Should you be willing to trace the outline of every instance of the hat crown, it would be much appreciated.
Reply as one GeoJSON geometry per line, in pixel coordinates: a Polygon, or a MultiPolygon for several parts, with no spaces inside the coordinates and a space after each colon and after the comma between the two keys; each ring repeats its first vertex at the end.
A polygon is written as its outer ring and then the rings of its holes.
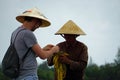
{"type": "Polygon", "coordinates": [[[76,25],[72,20],[70,20],[62,26],[55,34],[57,35],[58,34],[70,34],[81,35],[85,35],[85,31],[84,33],[83,30],[76,25]]]}
{"type": "Polygon", "coordinates": [[[27,10],[24,12],[23,11],[23,15],[34,16],[40,16],[44,18],[47,18],[38,10],[40,9],[35,8],[31,8],[33,9],[27,10]]]}

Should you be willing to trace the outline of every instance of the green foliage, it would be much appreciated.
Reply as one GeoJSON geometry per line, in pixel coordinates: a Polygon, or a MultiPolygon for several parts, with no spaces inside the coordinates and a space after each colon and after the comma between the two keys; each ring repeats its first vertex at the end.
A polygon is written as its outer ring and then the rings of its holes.
{"type": "Polygon", "coordinates": [[[112,63],[110,64],[106,64],[99,67],[96,65],[91,65],[87,67],[85,74],[86,79],[84,80],[119,80],[120,78],[119,73],[120,75],[120,66],[118,65],[116,65],[112,63]]]}
{"type": "Polygon", "coordinates": [[[86,80],[99,80],[99,72],[98,74],[99,70],[99,67],[95,64],[93,64],[91,65],[86,68],[86,72],[85,73],[86,77],[90,78],[86,80]]]}
{"type": "Polygon", "coordinates": [[[120,64],[120,48],[118,48],[118,52],[116,56],[116,59],[114,60],[117,65],[120,64]]]}
{"type": "Polygon", "coordinates": [[[38,76],[40,80],[54,80],[54,73],[53,69],[48,68],[48,67],[46,62],[43,62],[43,63],[39,65],[38,70],[38,76]]]}

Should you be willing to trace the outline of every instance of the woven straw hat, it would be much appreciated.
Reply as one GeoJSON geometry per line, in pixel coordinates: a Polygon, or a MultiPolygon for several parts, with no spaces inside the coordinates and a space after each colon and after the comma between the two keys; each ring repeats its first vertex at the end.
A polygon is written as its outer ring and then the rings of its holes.
{"type": "Polygon", "coordinates": [[[82,35],[86,35],[84,31],[83,33],[83,30],[78,27],[72,20],[70,20],[62,26],[55,34],[55,35],[64,34],[69,34],[82,35]]]}
{"type": "Polygon", "coordinates": [[[24,17],[31,17],[36,18],[42,20],[42,25],[41,23],[40,27],[46,27],[50,25],[51,24],[47,18],[36,8],[33,8],[24,12],[20,15],[16,17],[16,20],[22,23],[24,22],[24,17]]]}

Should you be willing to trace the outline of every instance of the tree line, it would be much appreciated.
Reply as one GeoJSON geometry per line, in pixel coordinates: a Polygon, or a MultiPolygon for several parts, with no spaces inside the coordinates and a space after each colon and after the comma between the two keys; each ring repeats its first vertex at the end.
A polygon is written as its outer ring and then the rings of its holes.
{"type": "MultiPolygon", "coordinates": [[[[118,48],[118,52],[116,56],[116,58],[115,58],[113,63],[107,63],[103,65],[99,66],[91,61],[93,60],[91,59],[85,71],[85,80],[120,80],[120,48],[118,48]]],[[[48,66],[46,61],[44,62],[38,66],[38,74],[39,80],[54,80],[54,68],[53,66],[51,67],[48,66]]],[[[1,72],[1,66],[0,68],[0,80],[11,80],[2,74],[4,73],[1,72]]]]}

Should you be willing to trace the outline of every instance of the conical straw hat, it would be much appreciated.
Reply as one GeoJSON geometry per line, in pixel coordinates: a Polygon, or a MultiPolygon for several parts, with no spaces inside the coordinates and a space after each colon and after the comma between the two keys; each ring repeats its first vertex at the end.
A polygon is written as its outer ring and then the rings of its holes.
{"type": "Polygon", "coordinates": [[[70,20],[62,26],[55,34],[55,35],[64,34],[72,34],[81,35],[85,35],[85,31],[84,33],[83,30],[78,27],[72,20],[70,20]]]}
{"type": "Polygon", "coordinates": [[[24,17],[31,17],[36,18],[42,20],[42,25],[39,26],[42,27],[46,27],[50,25],[51,24],[49,20],[36,8],[31,8],[33,9],[30,9],[24,12],[20,15],[16,17],[17,21],[21,22],[22,24],[24,21],[24,17]]]}

